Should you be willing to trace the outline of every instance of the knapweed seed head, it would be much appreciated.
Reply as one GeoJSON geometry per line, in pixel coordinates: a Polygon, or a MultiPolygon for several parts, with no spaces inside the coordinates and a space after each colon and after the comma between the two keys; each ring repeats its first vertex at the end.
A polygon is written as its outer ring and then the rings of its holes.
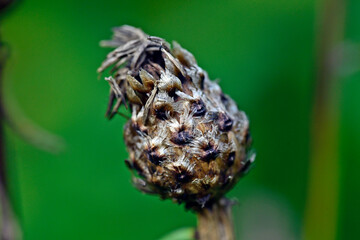
{"type": "Polygon", "coordinates": [[[106,58],[97,71],[101,74],[105,69],[110,68],[110,77],[106,78],[111,87],[109,105],[107,112],[109,118],[114,116],[122,104],[131,110],[131,118],[124,127],[124,138],[129,154],[129,158],[126,162],[127,166],[134,172],[133,179],[134,185],[143,192],[157,194],[166,199],[170,198],[179,203],[185,203],[187,207],[195,210],[211,204],[219,200],[248,170],[255,157],[247,152],[251,141],[249,133],[249,121],[244,112],[238,110],[237,106],[231,98],[223,93],[218,84],[210,80],[206,71],[200,68],[192,54],[175,42],[171,46],[164,39],[147,35],[139,29],[129,26],[121,26],[113,29],[114,33],[112,40],[100,42],[102,46],[115,48],[106,58]]]}

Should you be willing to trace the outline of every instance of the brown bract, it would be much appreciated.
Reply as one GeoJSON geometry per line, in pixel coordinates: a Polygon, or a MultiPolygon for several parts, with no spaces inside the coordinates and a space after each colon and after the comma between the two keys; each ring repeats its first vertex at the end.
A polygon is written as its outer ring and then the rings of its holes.
{"type": "Polygon", "coordinates": [[[109,105],[107,113],[108,118],[114,117],[122,103],[130,109],[132,116],[125,126],[124,137],[130,157],[126,162],[128,167],[134,172],[133,181],[136,187],[144,192],[157,194],[165,199],[169,198],[179,203],[185,203],[187,207],[195,210],[212,204],[223,196],[249,168],[254,159],[254,155],[250,155],[247,151],[251,141],[249,135],[249,121],[244,112],[239,111],[234,101],[228,96],[222,93],[221,89],[217,83],[209,80],[208,74],[198,66],[194,56],[174,41],[172,49],[162,38],[148,36],[139,29],[129,26],[113,28],[114,34],[112,40],[101,42],[102,46],[116,47],[107,57],[98,70],[101,74],[105,69],[110,68],[111,77],[107,78],[111,86],[109,105]]]}

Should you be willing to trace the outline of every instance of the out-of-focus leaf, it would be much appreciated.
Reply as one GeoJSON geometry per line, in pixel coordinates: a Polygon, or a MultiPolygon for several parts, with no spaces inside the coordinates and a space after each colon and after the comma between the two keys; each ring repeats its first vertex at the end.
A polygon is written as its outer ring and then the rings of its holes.
{"type": "Polygon", "coordinates": [[[341,58],[341,62],[339,68],[339,73],[340,77],[347,77],[356,73],[360,70],[360,43],[356,42],[355,42],[346,41],[341,44],[340,45],[337,50],[338,52],[339,58],[341,58]]]}
{"type": "Polygon", "coordinates": [[[194,228],[190,228],[191,227],[187,228],[182,228],[175,231],[171,233],[160,239],[161,240],[194,240],[195,231],[194,228]]]}

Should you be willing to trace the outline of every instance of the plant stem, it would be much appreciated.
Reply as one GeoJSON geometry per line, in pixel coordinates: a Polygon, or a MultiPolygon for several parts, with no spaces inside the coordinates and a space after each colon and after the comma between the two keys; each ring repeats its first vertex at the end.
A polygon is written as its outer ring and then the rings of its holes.
{"type": "Polygon", "coordinates": [[[199,240],[235,240],[233,229],[233,225],[231,215],[231,204],[224,199],[223,199],[216,203],[210,208],[205,208],[198,212],[197,215],[198,221],[197,236],[199,240]]]}
{"type": "MultiPolygon", "coordinates": [[[[4,150],[4,130],[3,126],[4,122],[4,116],[3,85],[2,76],[5,63],[7,59],[7,55],[5,52],[3,45],[1,41],[1,35],[0,38],[0,240],[7,240],[20,239],[19,231],[17,224],[14,219],[11,205],[8,198],[9,192],[6,176],[6,169],[7,165],[4,150]]],[[[14,0],[0,0],[0,16],[9,10],[13,1],[14,0]]]]}
{"type": "Polygon", "coordinates": [[[337,71],[340,64],[339,57],[339,44],[342,40],[345,17],[345,0],[319,0],[318,15],[316,64],[316,88],[312,124],[311,160],[309,168],[309,178],[308,197],[306,205],[305,220],[303,238],[308,240],[325,239],[331,240],[336,239],[337,229],[339,190],[338,132],[339,128],[339,87],[337,71]]]}

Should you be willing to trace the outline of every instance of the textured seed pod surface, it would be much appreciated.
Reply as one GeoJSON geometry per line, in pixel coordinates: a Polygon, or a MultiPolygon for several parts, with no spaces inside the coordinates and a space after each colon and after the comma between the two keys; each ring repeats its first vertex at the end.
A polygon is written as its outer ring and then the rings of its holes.
{"type": "Polygon", "coordinates": [[[207,73],[198,66],[193,55],[174,42],[172,47],[161,38],[148,36],[139,29],[128,26],[114,28],[114,35],[112,40],[101,42],[103,46],[116,48],[107,57],[98,70],[100,73],[111,66],[111,77],[106,78],[111,86],[109,106],[107,113],[109,119],[118,112],[119,107],[123,104],[131,110],[131,118],[124,127],[124,138],[129,154],[129,160],[126,160],[127,166],[134,172],[133,181],[135,186],[144,192],[158,194],[164,199],[169,198],[179,203],[185,203],[188,208],[197,209],[205,206],[220,199],[237,181],[249,168],[255,157],[247,152],[251,141],[249,133],[249,121],[244,112],[239,111],[234,101],[228,96],[224,94],[217,83],[210,80],[207,73]]]}

